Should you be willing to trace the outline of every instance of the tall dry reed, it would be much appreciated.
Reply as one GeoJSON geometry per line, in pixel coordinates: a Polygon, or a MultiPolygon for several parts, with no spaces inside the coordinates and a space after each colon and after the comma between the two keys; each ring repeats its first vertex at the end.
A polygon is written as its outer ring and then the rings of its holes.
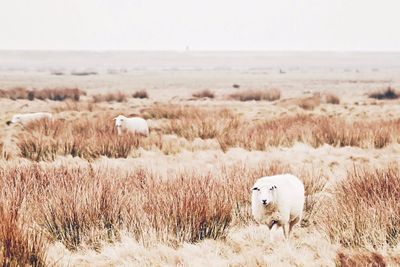
{"type": "MultiPolygon", "coordinates": [[[[289,168],[278,163],[265,164],[255,168],[250,168],[244,164],[238,164],[231,166],[223,166],[213,173],[191,169],[179,170],[163,175],[142,168],[122,169],[115,167],[95,167],[87,163],[80,167],[56,166],[49,164],[31,164],[0,167],[2,189],[0,198],[3,202],[8,199],[12,199],[13,207],[18,207],[18,212],[26,217],[32,226],[25,225],[24,231],[34,226],[42,231],[49,242],[60,241],[70,250],[75,250],[85,246],[100,249],[102,243],[115,241],[119,239],[121,231],[128,232],[144,245],[150,245],[156,242],[162,242],[174,246],[187,242],[195,242],[208,238],[223,238],[232,225],[242,225],[251,222],[250,201],[251,186],[258,177],[286,172],[289,168]]],[[[306,194],[310,195],[318,191],[313,185],[315,179],[321,179],[299,172],[299,177],[304,180],[307,190],[306,194]]]]}
{"type": "Polygon", "coordinates": [[[358,247],[368,249],[372,251],[377,250],[382,250],[398,246],[400,241],[400,219],[398,215],[400,212],[400,167],[397,163],[382,169],[371,169],[367,167],[356,167],[348,172],[347,177],[341,181],[332,190],[333,198],[328,201],[329,208],[321,210],[321,215],[320,224],[322,228],[329,236],[334,241],[338,242],[344,246],[353,248],[358,247]]]}

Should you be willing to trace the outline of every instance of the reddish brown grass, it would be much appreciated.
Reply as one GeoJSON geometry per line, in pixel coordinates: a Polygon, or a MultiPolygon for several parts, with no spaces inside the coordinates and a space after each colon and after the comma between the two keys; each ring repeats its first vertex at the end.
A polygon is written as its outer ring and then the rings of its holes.
{"type": "Polygon", "coordinates": [[[70,100],[66,100],[57,104],[57,105],[53,107],[53,110],[57,113],[63,112],[66,111],[80,111],[78,112],[87,111],[91,111],[89,112],[97,111],[101,109],[99,106],[94,103],[88,102],[79,102],[70,100]]]}
{"type": "MultiPolygon", "coordinates": [[[[119,239],[121,231],[127,231],[143,244],[148,245],[158,242],[176,246],[186,242],[195,242],[207,238],[223,238],[231,226],[247,224],[252,220],[250,210],[250,189],[255,180],[261,176],[289,172],[299,176],[305,182],[306,200],[304,220],[320,226],[334,242],[340,242],[344,247],[376,250],[381,248],[398,246],[400,220],[395,216],[399,214],[400,170],[394,165],[382,170],[357,169],[348,171],[348,176],[332,188],[332,196],[323,201],[316,206],[313,199],[314,194],[324,191],[326,179],[321,171],[295,171],[288,166],[277,163],[270,163],[254,168],[239,164],[227,167],[223,166],[213,173],[191,170],[170,172],[162,176],[145,169],[125,169],[94,167],[90,165],[79,167],[40,165],[33,164],[9,166],[5,164],[0,167],[1,198],[3,205],[15,208],[3,210],[2,218],[11,218],[12,223],[0,224],[0,238],[14,242],[23,253],[14,252],[17,258],[26,255],[27,241],[32,242],[39,239],[23,239],[31,225],[17,223],[13,211],[28,218],[24,221],[37,226],[48,235],[49,241],[57,240],[73,251],[85,245],[99,250],[103,241],[112,242],[119,239]]],[[[337,260],[339,264],[373,264],[387,261],[377,254],[357,254],[340,253],[337,260]]],[[[35,242],[35,253],[41,255],[38,250],[43,246],[35,242]]],[[[9,245],[8,250],[13,252],[13,247],[9,245]]],[[[44,256],[36,256],[42,260],[44,256]]]]}
{"type": "Polygon", "coordinates": [[[340,99],[337,95],[330,93],[326,93],[325,95],[325,99],[326,103],[330,104],[334,104],[336,105],[340,104],[340,99]]]}
{"type": "Polygon", "coordinates": [[[18,211],[14,209],[7,210],[2,206],[0,206],[0,215],[1,219],[0,224],[0,263],[4,266],[45,266],[45,246],[42,237],[34,230],[27,228],[27,225],[22,223],[19,218],[18,211]]]}
{"type": "Polygon", "coordinates": [[[228,109],[202,108],[174,105],[155,105],[141,112],[144,118],[167,119],[159,131],[147,138],[143,138],[133,135],[118,136],[114,128],[112,115],[104,113],[92,118],[83,117],[72,121],[35,122],[28,126],[20,133],[18,144],[22,156],[35,160],[52,160],[58,155],[71,155],[90,159],[99,157],[103,155],[110,157],[126,157],[133,151],[141,147],[145,149],[157,148],[167,154],[179,151],[162,140],[162,134],[173,134],[191,141],[197,138],[206,139],[216,139],[224,152],[231,147],[240,147],[250,150],[264,150],[272,146],[291,146],[297,142],[301,142],[316,147],[326,144],[334,146],[353,146],[365,148],[382,148],[392,143],[400,143],[400,120],[380,121],[363,121],[347,122],[342,119],[322,116],[301,115],[297,116],[285,116],[271,120],[255,122],[248,122],[228,109]]]}
{"type": "Polygon", "coordinates": [[[206,90],[202,90],[194,93],[191,95],[195,98],[208,98],[213,99],[215,96],[214,92],[210,91],[212,90],[204,89],[206,90]]]}
{"type": "Polygon", "coordinates": [[[225,109],[210,111],[203,110],[196,112],[191,113],[190,117],[182,117],[181,119],[171,120],[170,122],[164,130],[165,133],[171,134],[175,134],[183,137],[189,140],[194,140],[195,138],[208,139],[218,138],[226,133],[238,128],[239,128],[240,121],[238,117],[228,110],[225,109]]]}
{"type": "Polygon", "coordinates": [[[324,144],[336,146],[347,146],[370,147],[382,148],[389,144],[399,142],[396,139],[397,133],[400,133],[400,120],[377,122],[358,122],[349,123],[340,118],[320,117],[304,116],[288,116],[260,123],[246,128],[242,126],[243,130],[229,132],[218,139],[223,149],[228,147],[237,146],[243,147],[249,150],[264,150],[270,146],[291,146],[296,142],[300,142],[308,144],[314,147],[318,147],[324,144]]]}
{"type": "Polygon", "coordinates": [[[0,97],[3,98],[9,98],[13,100],[22,99],[29,99],[29,92],[31,92],[27,89],[22,87],[17,87],[13,88],[5,90],[0,90],[0,97]]]}
{"type": "MultiPolygon", "coordinates": [[[[2,201],[13,201],[15,207],[19,207],[20,212],[29,216],[31,225],[36,225],[45,232],[50,241],[61,241],[69,250],[75,250],[85,245],[99,250],[103,241],[112,242],[119,239],[121,230],[131,233],[137,240],[146,245],[160,241],[172,245],[178,245],[184,242],[195,242],[207,238],[217,239],[225,236],[230,225],[246,224],[251,221],[249,193],[251,186],[256,179],[262,176],[281,173],[288,168],[276,163],[255,168],[249,168],[241,164],[230,167],[223,167],[213,174],[195,170],[177,171],[161,176],[144,169],[123,170],[114,168],[95,168],[90,165],[77,167],[42,165],[31,164],[23,166],[0,166],[1,177],[2,201]]],[[[306,187],[315,178],[300,174],[301,179],[305,181],[306,187]]],[[[315,192],[311,190],[307,194],[315,192]]]]}
{"type": "Polygon", "coordinates": [[[321,101],[320,97],[319,95],[315,95],[311,97],[307,97],[305,98],[299,99],[298,104],[302,109],[308,110],[312,110],[319,106],[321,101]]]}
{"type": "Polygon", "coordinates": [[[395,247],[399,245],[400,237],[400,219],[397,214],[400,214],[400,169],[398,163],[383,169],[374,170],[363,168],[354,167],[356,168],[348,173],[347,177],[338,183],[332,191],[334,198],[329,200],[329,209],[320,210],[322,213],[320,221],[320,225],[333,241],[338,242],[346,247],[362,247],[373,251],[380,248],[395,247]]]}
{"type": "Polygon", "coordinates": [[[75,101],[79,101],[81,95],[85,95],[86,93],[77,88],[57,88],[53,89],[47,89],[35,90],[31,91],[32,97],[31,95],[30,99],[38,99],[43,100],[47,99],[57,101],[63,101],[67,99],[70,99],[75,101]]]}
{"type": "Polygon", "coordinates": [[[85,92],[77,88],[65,88],[43,89],[37,89],[29,90],[25,88],[19,87],[18,88],[14,88],[6,90],[0,90],[0,97],[5,98],[9,98],[14,100],[19,99],[25,99],[32,100],[36,99],[45,100],[47,99],[57,101],[63,101],[67,99],[70,99],[75,101],[79,101],[81,95],[85,95],[85,92]]]}
{"type": "Polygon", "coordinates": [[[242,101],[253,101],[251,100],[260,101],[274,101],[280,99],[281,95],[281,94],[280,90],[276,89],[270,89],[268,90],[247,90],[231,94],[227,97],[230,99],[242,101]]]}
{"type": "Polygon", "coordinates": [[[349,252],[347,253],[342,251],[337,254],[336,265],[342,267],[362,267],[369,266],[380,267],[384,267],[388,266],[385,259],[382,255],[375,252],[349,252]]]}
{"type": "Polygon", "coordinates": [[[28,199],[36,196],[32,195],[29,197],[27,196],[36,190],[37,186],[35,179],[25,179],[27,175],[17,168],[0,167],[0,197],[1,201],[0,210],[0,261],[3,266],[44,266],[45,258],[45,252],[46,246],[42,235],[36,224],[32,224],[31,217],[32,213],[28,207],[30,203],[28,199]]]}
{"type": "Polygon", "coordinates": [[[149,96],[146,90],[138,90],[140,91],[136,91],[132,96],[134,98],[146,99],[150,97],[149,96]]]}
{"type": "Polygon", "coordinates": [[[114,93],[101,94],[93,95],[92,98],[94,99],[92,99],[94,103],[103,102],[126,102],[128,97],[127,95],[121,92],[118,92],[114,93]]]}
{"type": "Polygon", "coordinates": [[[198,116],[202,111],[202,109],[197,107],[192,106],[188,106],[173,104],[155,104],[151,106],[142,110],[141,112],[143,117],[147,119],[170,119],[168,120],[183,118],[190,118],[198,116]]]}
{"type": "Polygon", "coordinates": [[[59,120],[51,121],[36,121],[26,126],[24,131],[20,133],[18,145],[22,157],[28,158],[36,161],[45,160],[54,160],[57,155],[67,155],[78,156],[87,159],[97,158],[101,156],[114,157],[127,157],[132,150],[137,148],[142,144],[140,136],[129,134],[118,136],[115,130],[114,124],[111,115],[104,115],[93,119],[85,118],[72,121],[63,121],[59,120]]]}

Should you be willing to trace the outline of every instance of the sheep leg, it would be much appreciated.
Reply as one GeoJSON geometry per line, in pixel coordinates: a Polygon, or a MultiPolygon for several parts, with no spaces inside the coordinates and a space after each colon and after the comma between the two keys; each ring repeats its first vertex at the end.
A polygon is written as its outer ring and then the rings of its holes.
{"type": "Polygon", "coordinates": [[[299,222],[301,220],[299,219],[301,218],[297,217],[289,223],[289,235],[292,230],[293,226],[299,222]]]}
{"type": "Polygon", "coordinates": [[[289,239],[290,232],[289,228],[289,224],[287,223],[286,222],[283,226],[283,230],[285,238],[285,239],[289,239]]]}

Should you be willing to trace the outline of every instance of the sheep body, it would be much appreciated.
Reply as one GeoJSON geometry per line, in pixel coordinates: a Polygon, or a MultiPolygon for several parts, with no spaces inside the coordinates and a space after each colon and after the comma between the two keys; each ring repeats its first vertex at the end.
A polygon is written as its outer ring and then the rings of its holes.
{"type": "Polygon", "coordinates": [[[52,119],[53,117],[51,113],[43,112],[37,112],[35,113],[17,114],[13,115],[12,119],[9,121],[7,121],[7,125],[18,123],[25,124],[36,120],[45,119],[52,119]]]}
{"type": "Polygon", "coordinates": [[[149,134],[149,128],[146,120],[143,119],[138,117],[128,118],[122,115],[120,115],[115,118],[114,117],[116,127],[119,135],[120,135],[124,132],[127,132],[139,134],[146,136],[150,135],[149,134]]]}
{"type": "Polygon", "coordinates": [[[283,175],[268,176],[260,178],[256,181],[252,189],[252,215],[257,222],[268,225],[269,229],[283,227],[285,237],[288,238],[293,226],[301,220],[305,200],[303,183],[295,176],[290,174],[281,174],[283,175]]]}

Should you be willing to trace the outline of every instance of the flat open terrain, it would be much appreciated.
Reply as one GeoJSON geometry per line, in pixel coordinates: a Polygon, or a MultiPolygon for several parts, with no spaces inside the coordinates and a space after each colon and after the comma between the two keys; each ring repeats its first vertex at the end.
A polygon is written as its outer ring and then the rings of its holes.
{"type": "Polygon", "coordinates": [[[315,53],[213,52],[1,52],[0,56],[0,218],[0,259],[4,264],[19,265],[30,264],[56,266],[348,266],[400,266],[400,53],[315,53]],[[250,212],[250,189],[254,181],[261,176],[288,172],[295,174],[304,182],[306,189],[306,204],[302,225],[295,228],[289,242],[278,238],[271,244],[268,228],[253,221],[250,212]],[[116,135],[113,118],[119,115],[144,117],[149,122],[150,136],[116,135]],[[40,112],[53,113],[54,121],[39,121],[26,125],[5,125],[15,113],[40,112]]]}

